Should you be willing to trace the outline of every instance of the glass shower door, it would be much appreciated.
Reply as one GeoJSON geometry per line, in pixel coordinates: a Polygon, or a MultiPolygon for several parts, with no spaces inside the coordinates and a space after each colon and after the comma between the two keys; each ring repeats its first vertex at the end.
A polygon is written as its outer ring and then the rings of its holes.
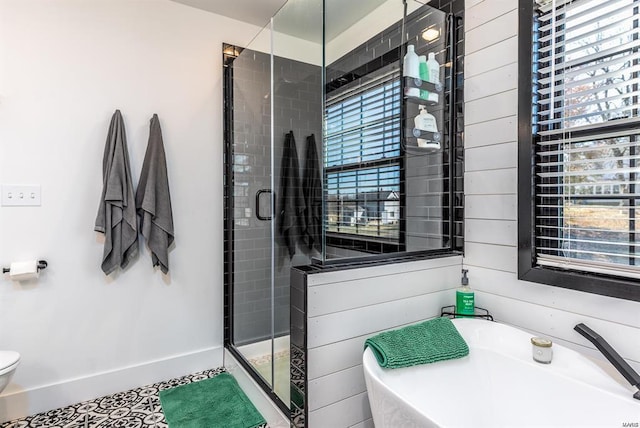
{"type": "Polygon", "coordinates": [[[320,230],[321,213],[317,215],[317,225],[306,215],[310,200],[317,201],[315,208],[321,209],[322,111],[322,1],[313,6],[308,1],[290,0],[247,47],[235,50],[227,63],[225,86],[227,119],[226,167],[227,211],[227,238],[226,277],[230,306],[230,345],[264,388],[279,400],[283,410],[290,406],[290,276],[292,266],[311,264],[311,258],[321,256],[320,236],[310,232],[310,224],[320,230]],[[315,197],[308,192],[313,188],[315,197]]]}
{"type": "Polygon", "coordinates": [[[274,289],[273,284],[274,248],[272,151],[271,100],[271,28],[265,27],[247,47],[235,51],[235,56],[227,64],[226,96],[227,108],[230,112],[231,134],[227,136],[227,175],[231,221],[226,224],[232,229],[228,245],[227,268],[231,297],[231,343],[268,388],[273,388],[274,289]]]}

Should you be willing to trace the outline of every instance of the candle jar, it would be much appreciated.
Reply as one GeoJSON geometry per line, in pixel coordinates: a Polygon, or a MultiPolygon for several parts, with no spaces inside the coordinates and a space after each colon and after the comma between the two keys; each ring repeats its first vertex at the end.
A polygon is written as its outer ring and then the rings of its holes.
{"type": "Polygon", "coordinates": [[[538,337],[531,338],[532,348],[532,356],[535,361],[540,363],[547,364],[551,363],[553,354],[552,347],[552,341],[544,338],[538,337]]]}

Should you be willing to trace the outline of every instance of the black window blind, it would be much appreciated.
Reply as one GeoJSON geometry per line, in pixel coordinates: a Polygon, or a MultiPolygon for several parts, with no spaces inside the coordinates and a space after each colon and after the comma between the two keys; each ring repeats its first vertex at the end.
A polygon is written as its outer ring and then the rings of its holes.
{"type": "Polygon", "coordinates": [[[636,278],[640,278],[640,244],[636,240],[640,147],[640,120],[638,110],[640,106],[639,0],[536,0],[537,14],[534,26],[533,73],[533,131],[536,155],[535,214],[536,262],[541,265],[636,278]]]}
{"type": "Polygon", "coordinates": [[[400,138],[401,104],[399,72],[397,68],[369,78],[366,82],[357,82],[334,95],[328,97],[325,108],[325,139],[324,143],[325,175],[325,186],[327,197],[325,220],[327,232],[350,235],[365,239],[383,239],[395,242],[399,240],[401,156],[400,138]]]}

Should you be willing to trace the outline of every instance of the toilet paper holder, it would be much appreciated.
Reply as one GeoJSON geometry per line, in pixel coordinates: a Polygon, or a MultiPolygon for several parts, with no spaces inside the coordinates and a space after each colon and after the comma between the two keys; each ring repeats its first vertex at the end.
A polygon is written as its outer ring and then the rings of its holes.
{"type": "MultiPolygon", "coordinates": [[[[45,260],[38,260],[37,266],[38,270],[39,271],[44,269],[48,266],[48,262],[45,260]]],[[[8,273],[10,272],[10,268],[2,268],[3,275],[4,273],[8,273]]]]}

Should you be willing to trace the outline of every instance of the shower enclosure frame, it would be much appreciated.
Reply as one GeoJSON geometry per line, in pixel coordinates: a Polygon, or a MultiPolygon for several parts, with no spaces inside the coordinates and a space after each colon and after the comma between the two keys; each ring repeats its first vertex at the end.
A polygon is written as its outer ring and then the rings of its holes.
{"type": "MultiPolygon", "coordinates": [[[[365,263],[387,263],[438,257],[461,252],[462,232],[458,233],[456,226],[458,203],[454,204],[454,198],[461,190],[456,182],[462,183],[459,167],[462,163],[461,133],[457,128],[463,118],[463,113],[457,114],[458,103],[463,103],[462,88],[458,88],[458,72],[464,68],[459,61],[457,49],[460,39],[453,35],[462,31],[464,7],[460,10],[460,3],[449,0],[441,0],[428,4],[436,9],[447,12],[448,18],[449,37],[450,81],[453,87],[450,93],[450,105],[447,130],[450,147],[447,154],[448,158],[449,199],[445,207],[449,211],[448,247],[435,250],[415,251],[403,254],[377,254],[350,260],[339,259],[333,260],[324,260],[314,259],[312,270],[341,269],[343,265],[346,269],[365,263]]],[[[290,409],[275,392],[273,361],[272,368],[271,384],[258,374],[248,359],[243,356],[234,343],[234,319],[233,315],[234,293],[233,289],[234,279],[234,197],[232,180],[234,176],[233,79],[233,67],[228,66],[243,49],[227,44],[223,44],[224,148],[224,320],[224,346],[268,396],[291,421],[295,415],[293,403],[290,409]]],[[[306,322],[305,316],[302,335],[303,345],[303,360],[306,360],[307,351],[306,322]]],[[[306,393],[303,392],[303,420],[308,420],[308,406],[306,393]]],[[[306,369],[303,377],[304,391],[308,391],[306,369]]],[[[304,305],[303,311],[306,315],[306,297],[297,303],[304,305]]],[[[272,114],[271,126],[272,150],[274,128],[272,114]]],[[[273,77],[273,46],[272,47],[271,72],[273,77]]],[[[272,78],[270,85],[273,92],[274,83],[272,78]]],[[[400,50],[399,55],[400,59],[404,51],[400,50]]],[[[304,282],[296,278],[300,285],[304,282]]],[[[273,109],[273,97],[270,102],[273,109]]],[[[326,87],[323,79],[322,88],[326,87]]],[[[400,46],[404,49],[406,42],[400,46]]],[[[323,57],[323,71],[325,66],[323,57]]],[[[273,298],[273,284],[271,291],[273,298]]],[[[464,51],[463,44],[460,50],[464,51]]]]}
{"type": "MultiPolygon", "coordinates": [[[[236,347],[233,341],[234,321],[233,316],[234,298],[233,294],[234,274],[233,246],[234,242],[234,221],[233,212],[234,206],[233,183],[228,182],[233,176],[233,160],[234,156],[233,145],[233,67],[230,66],[233,61],[244,49],[227,43],[223,43],[223,138],[224,181],[223,185],[224,235],[223,250],[224,266],[223,280],[224,286],[224,338],[224,346],[242,367],[286,416],[290,418],[290,409],[275,392],[274,385],[270,385],[256,373],[255,369],[236,347]]],[[[274,379],[272,366],[272,384],[274,379]]]]}

